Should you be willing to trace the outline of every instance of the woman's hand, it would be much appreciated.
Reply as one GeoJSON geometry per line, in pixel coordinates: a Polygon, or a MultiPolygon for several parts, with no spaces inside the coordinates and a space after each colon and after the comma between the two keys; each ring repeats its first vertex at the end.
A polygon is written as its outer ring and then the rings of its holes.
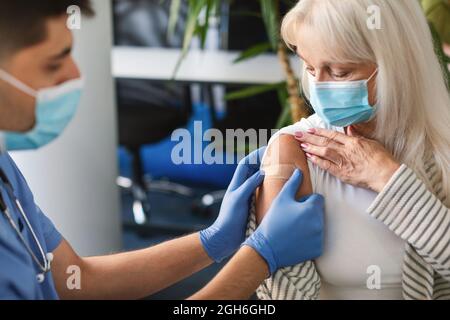
{"type": "Polygon", "coordinates": [[[349,127],[348,132],[350,136],[337,132],[324,129],[311,129],[306,132],[297,132],[295,136],[297,140],[301,142],[301,147],[305,152],[307,157],[315,164],[324,170],[329,172],[344,182],[355,186],[367,188],[379,193],[383,190],[387,183],[400,166],[384,147],[376,141],[353,135],[351,127],[349,127]]]}

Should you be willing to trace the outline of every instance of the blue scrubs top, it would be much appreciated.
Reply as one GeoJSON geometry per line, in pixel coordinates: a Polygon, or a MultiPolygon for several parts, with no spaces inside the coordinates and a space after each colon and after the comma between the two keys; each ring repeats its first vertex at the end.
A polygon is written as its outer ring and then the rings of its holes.
{"type": "MultiPolygon", "coordinates": [[[[36,276],[40,271],[16,233],[2,212],[0,216],[0,299],[54,300],[58,298],[51,272],[47,273],[43,283],[38,283],[36,276]]],[[[35,203],[33,195],[21,173],[9,155],[5,152],[0,151],[0,168],[4,171],[13,187],[15,196],[19,201],[45,253],[52,252],[57,248],[62,241],[62,237],[53,224],[43,213],[35,203]]],[[[41,263],[42,257],[25,222],[5,188],[4,184],[0,180],[0,191],[17,226],[21,228],[22,233],[41,263]]]]}

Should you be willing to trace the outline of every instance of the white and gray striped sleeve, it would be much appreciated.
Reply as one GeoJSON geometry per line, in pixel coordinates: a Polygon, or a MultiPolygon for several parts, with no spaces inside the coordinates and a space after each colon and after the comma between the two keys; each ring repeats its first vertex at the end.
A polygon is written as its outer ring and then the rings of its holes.
{"type": "Polygon", "coordinates": [[[412,245],[423,258],[429,264],[448,281],[450,281],[450,209],[444,205],[445,195],[441,195],[441,199],[427,188],[426,184],[417,176],[415,172],[403,164],[395,173],[383,190],[376,198],[367,211],[372,216],[383,223],[398,236],[412,245]]]}

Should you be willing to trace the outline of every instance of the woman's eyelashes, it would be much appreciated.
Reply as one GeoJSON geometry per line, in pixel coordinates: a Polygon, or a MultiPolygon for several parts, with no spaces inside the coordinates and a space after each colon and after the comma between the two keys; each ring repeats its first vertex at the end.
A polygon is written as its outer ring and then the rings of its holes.
{"type": "Polygon", "coordinates": [[[347,79],[352,74],[349,72],[343,72],[339,73],[332,73],[331,75],[334,79],[343,80],[347,79]]]}
{"type": "Polygon", "coordinates": [[[307,72],[309,72],[312,76],[316,77],[315,76],[314,68],[310,67],[306,67],[307,72]]]}
{"type": "MultiPolygon", "coordinates": [[[[330,68],[328,68],[325,70],[328,79],[331,80],[338,80],[336,81],[342,80],[346,80],[352,77],[352,72],[350,71],[340,71],[342,70],[337,71],[330,68]]],[[[313,77],[316,77],[317,72],[316,71],[313,67],[307,66],[306,69],[313,77]]]]}

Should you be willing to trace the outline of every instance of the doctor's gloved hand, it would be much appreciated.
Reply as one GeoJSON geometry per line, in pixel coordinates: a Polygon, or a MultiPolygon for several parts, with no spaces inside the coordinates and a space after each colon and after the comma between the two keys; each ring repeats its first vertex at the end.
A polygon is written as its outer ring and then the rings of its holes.
{"type": "Polygon", "coordinates": [[[219,216],[212,226],[200,232],[200,239],[203,246],[210,258],[217,262],[221,261],[235,252],[240,246],[245,239],[245,231],[248,219],[249,210],[251,197],[257,188],[262,182],[265,176],[259,170],[261,163],[261,159],[266,148],[261,148],[243,159],[238,165],[234,175],[225,195],[221,206],[219,216]]]}
{"type": "Polygon", "coordinates": [[[268,212],[259,226],[256,230],[243,244],[251,247],[259,253],[266,261],[271,275],[280,268],[290,266],[316,258],[322,254],[323,244],[323,230],[324,200],[321,195],[315,194],[304,197],[298,201],[295,198],[298,189],[301,184],[303,176],[301,170],[296,170],[272,204],[268,212]]]}

